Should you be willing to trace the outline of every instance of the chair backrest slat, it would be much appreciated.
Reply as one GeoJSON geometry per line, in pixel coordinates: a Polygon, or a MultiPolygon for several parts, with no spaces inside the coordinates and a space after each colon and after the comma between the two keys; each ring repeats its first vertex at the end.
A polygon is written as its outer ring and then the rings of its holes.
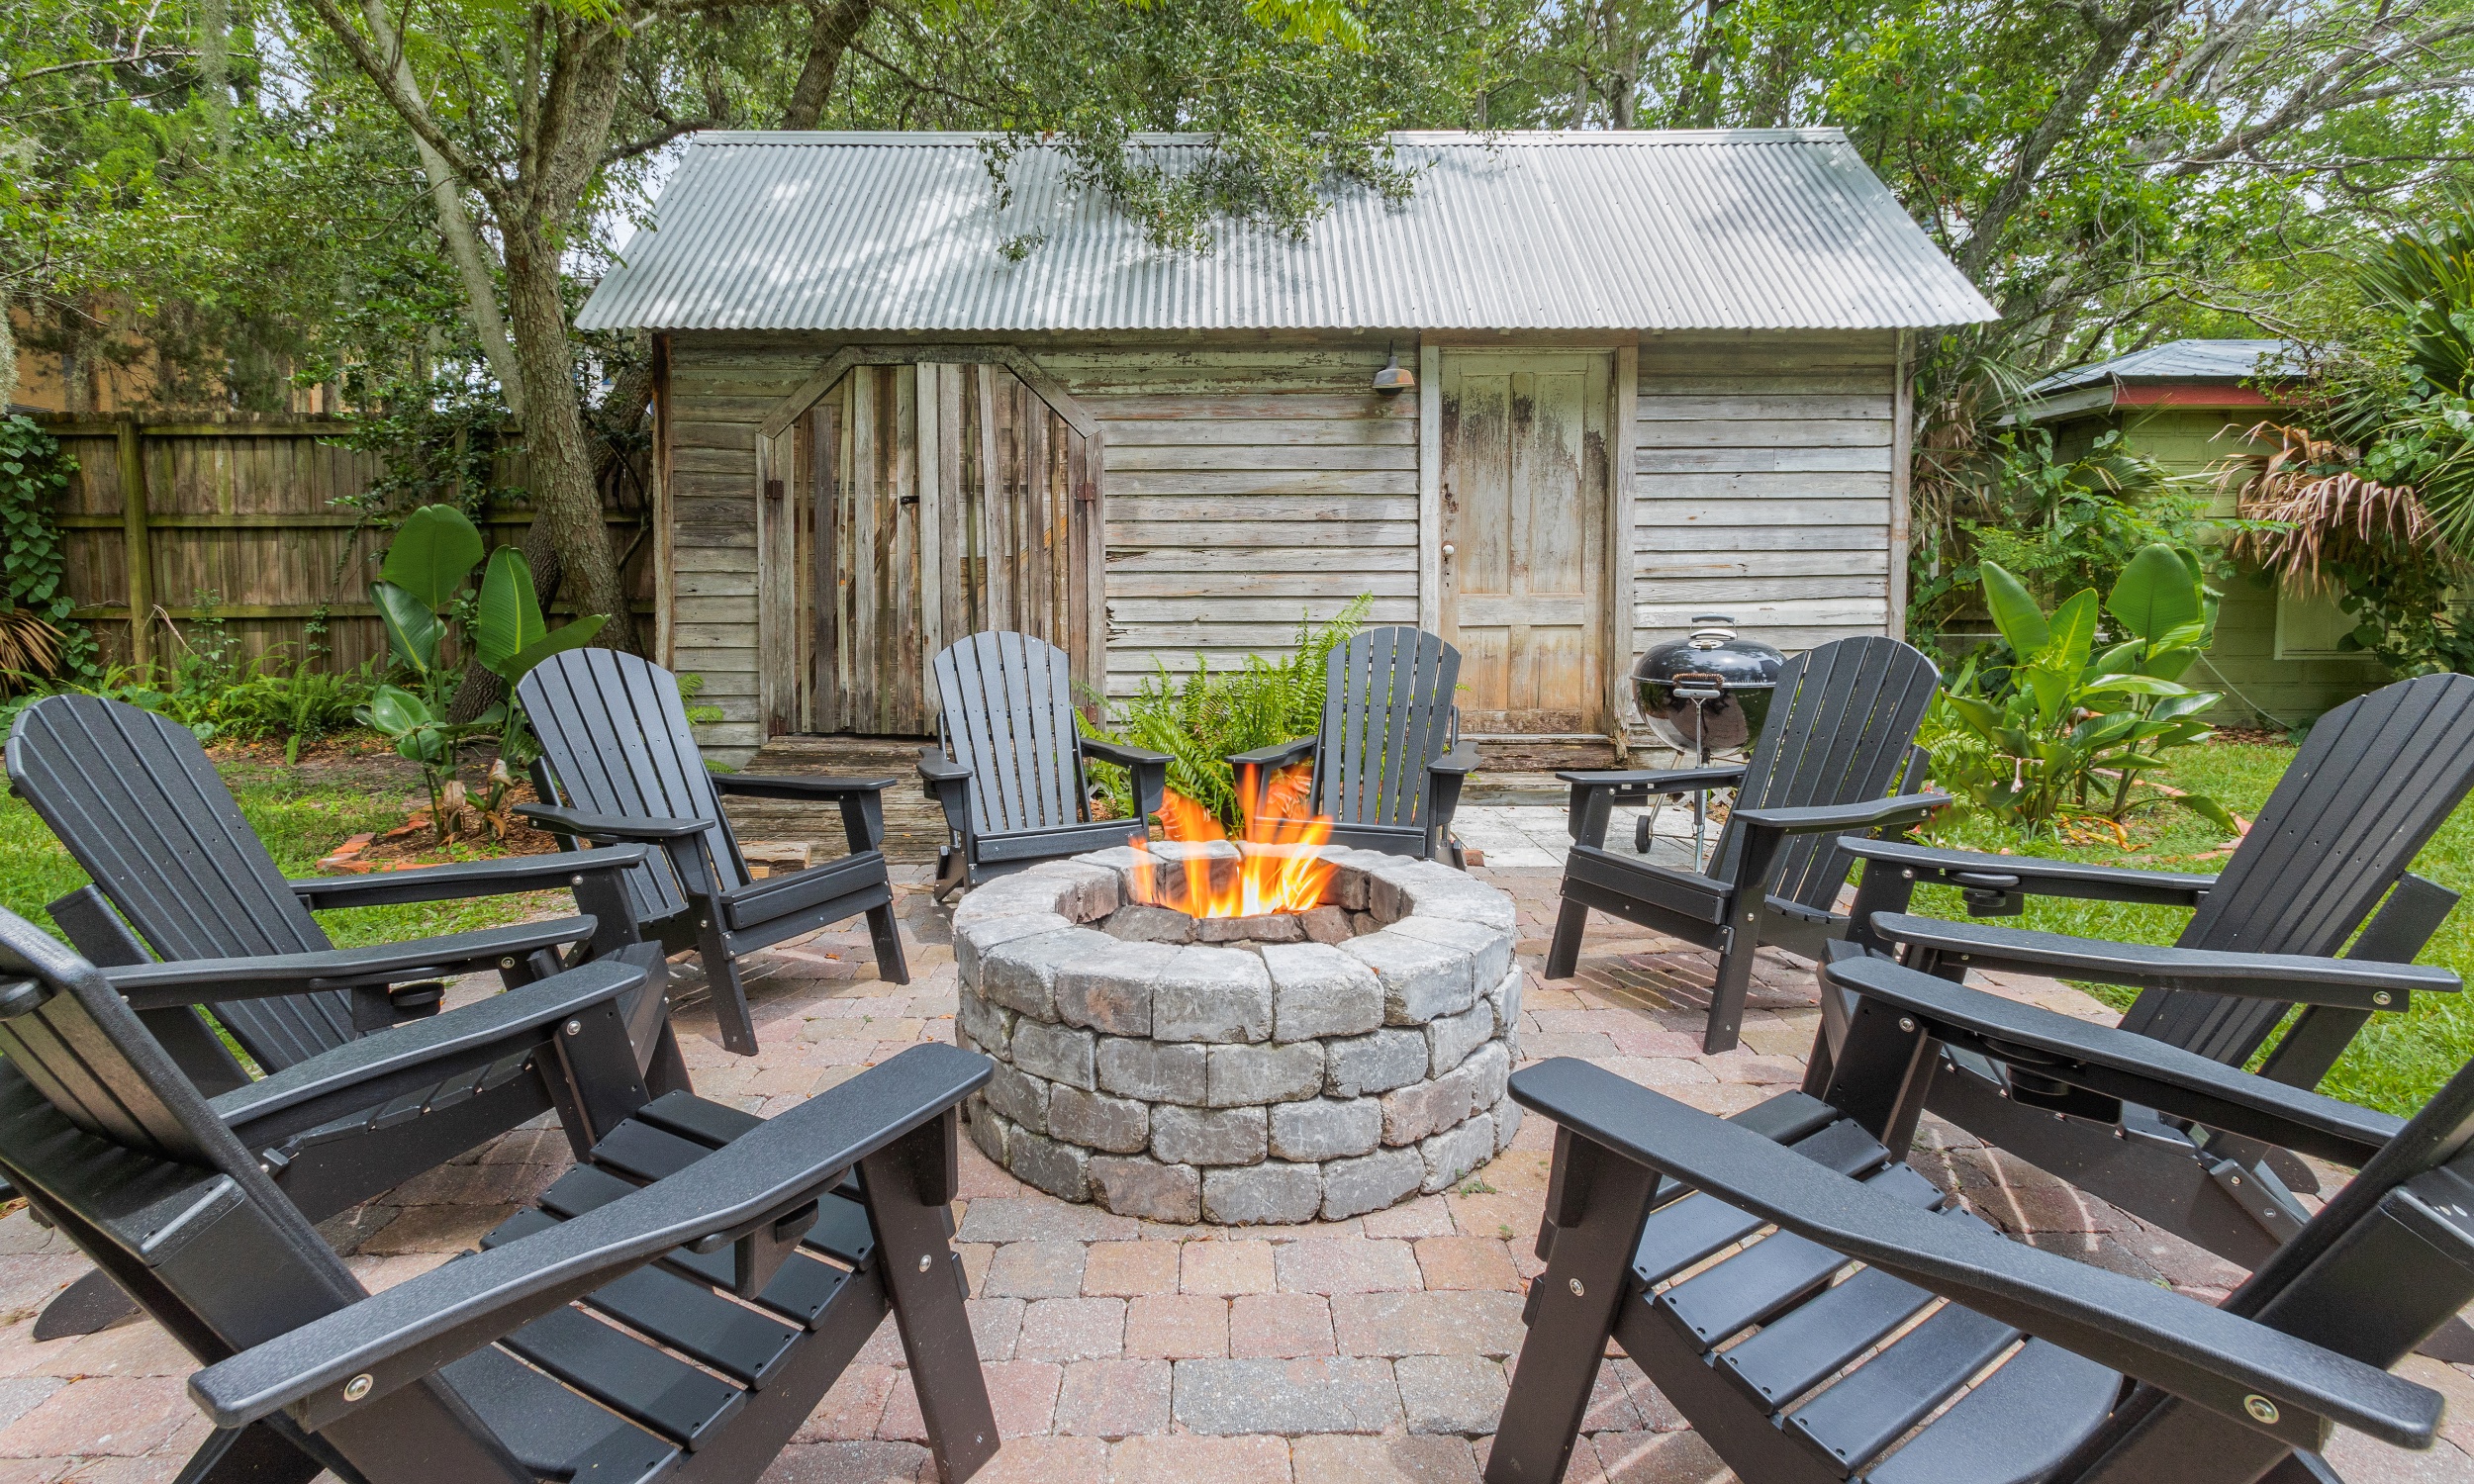
{"type": "Polygon", "coordinates": [[[1383,626],[1360,631],[1333,649],[1326,664],[1325,707],[1317,742],[1314,808],[1343,824],[1412,826],[1425,824],[1427,766],[1456,741],[1459,652],[1436,635],[1406,626],[1383,626]]]}
{"type": "MultiPolygon", "coordinates": [[[[1793,807],[1856,803],[1885,796],[1908,774],[1915,735],[1939,683],[1939,672],[1924,655],[1904,643],[1881,636],[1861,636],[1828,642],[1789,660],[1780,673],[1768,715],[1736,795],[1741,807],[1793,807]]],[[[1853,867],[1853,858],[1830,835],[1791,838],[1780,852],[1769,888],[1772,895],[1819,910],[1831,909],[1853,867]]],[[[1743,846],[1742,831],[1731,819],[1710,858],[1712,875],[1732,881],[1743,846]]]]}
{"type": "Polygon", "coordinates": [[[1073,703],[1070,660],[1063,651],[1041,639],[1013,632],[984,631],[955,642],[937,656],[933,666],[940,706],[939,732],[953,761],[974,771],[969,796],[975,832],[985,835],[1045,829],[1078,823],[1088,817],[1079,732],[1073,703]]]}
{"type": "MultiPolygon", "coordinates": [[[[2320,719],[2177,942],[2186,948],[2324,956],[2338,952],[2474,786],[2474,677],[2446,674],[2405,680],[2335,707],[2320,719]]],[[[2290,1008],[2283,1002],[2153,989],[2141,994],[2122,1021],[2124,1027],[2235,1066],[2245,1062],[2290,1008]]]]}
{"type": "MultiPolygon", "coordinates": [[[[517,693],[541,746],[562,803],[580,810],[624,816],[694,818],[709,825],[702,839],[717,876],[715,887],[727,891],[749,881],[735,840],[688,721],[674,675],[638,657],[602,648],[584,648],[553,656],[524,677],[517,693]]],[[[651,923],[684,911],[685,900],[666,866],[651,861],[629,874],[639,918],[651,923]]]]}
{"type": "MultiPolygon", "coordinates": [[[[8,742],[7,765],[12,783],[158,957],[165,960],[262,956],[327,950],[332,942],[292,889],[191,732],[164,717],[98,696],[62,696],[45,698],[21,713],[8,742]]],[[[265,1068],[279,1069],[354,1040],[349,997],[338,990],[214,1004],[214,1012],[265,1068]]]]}

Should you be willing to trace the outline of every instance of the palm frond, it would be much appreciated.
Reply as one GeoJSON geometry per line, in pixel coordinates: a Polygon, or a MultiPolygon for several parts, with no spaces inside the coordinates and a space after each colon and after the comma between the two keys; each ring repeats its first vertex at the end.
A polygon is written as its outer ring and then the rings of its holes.
{"type": "Polygon", "coordinates": [[[2304,590],[2328,589],[2331,566],[2377,561],[2386,551],[2436,546],[2437,526],[2414,489],[2381,484],[2355,471],[2358,450],[2295,426],[2263,420],[2244,432],[2244,440],[2253,444],[2274,440],[2273,448],[2229,459],[2219,466],[2219,480],[2235,492],[2241,518],[2261,523],[2236,533],[2235,551],[2304,590]]]}

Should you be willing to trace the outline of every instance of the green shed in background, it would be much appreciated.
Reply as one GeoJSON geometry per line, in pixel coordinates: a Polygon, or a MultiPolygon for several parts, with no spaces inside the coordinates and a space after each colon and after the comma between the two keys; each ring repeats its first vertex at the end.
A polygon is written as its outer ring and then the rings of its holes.
{"type": "MultiPolygon", "coordinates": [[[[2261,339],[2184,339],[2055,374],[2033,385],[2021,417],[2053,432],[2055,458],[2075,460],[2105,431],[2120,430],[2128,450],[2149,456],[2174,475],[2201,479],[2228,457],[2245,450],[2244,432],[2272,412],[2259,383],[2277,378],[2291,350],[2284,341],[2261,339]]],[[[2212,719],[2223,725],[2290,727],[2384,683],[2388,676],[2373,659],[2337,648],[2352,626],[2331,596],[2290,592],[2265,574],[2249,571],[2226,584],[2214,646],[2185,683],[2226,694],[2212,719]]],[[[2219,492],[2215,513],[2234,514],[2232,493],[2219,492]]]]}

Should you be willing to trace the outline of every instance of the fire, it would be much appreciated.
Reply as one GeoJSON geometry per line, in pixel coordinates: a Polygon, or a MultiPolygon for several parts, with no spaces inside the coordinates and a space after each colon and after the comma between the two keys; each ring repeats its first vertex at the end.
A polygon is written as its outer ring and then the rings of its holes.
{"type": "MultiPolygon", "coordinates": [[[[1172,887],[1160,879],[1172,875],[1159,864],[1129,877],[1136,901],[1176,908],[1196,917],[1219,918],[1305,911],[1318,904],[1335,868],[1317,853],[1331,838],[1333,820],[1327,816],[1302,816],[1310,770],[1298,767],[1274,776],[1263,813],[1246,815],[1238,860],[1200,858],[1182,861],[1182,880],[1172,887]]],[[[1226,838],[1213,813],[1195,800],[1169,789],[1159,812],[1167,839],[1197,844],[1226,838]]],[[[1248,769],[1240,778],[1240,798],[1254,797],[1254,770],[1248,769]]],[[[1149,857],[1146,839],[1138,833],[1128,842],[1137,852],[1149,857]]]]}

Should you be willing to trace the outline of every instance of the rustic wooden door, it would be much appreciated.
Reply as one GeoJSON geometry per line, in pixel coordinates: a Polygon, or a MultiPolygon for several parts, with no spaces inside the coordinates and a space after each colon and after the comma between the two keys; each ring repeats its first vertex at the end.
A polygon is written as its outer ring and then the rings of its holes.
{"type": "Polygon", "coordinates": [[[1099,528],[1094,461],[1085,440],[1011,372],[992,363],[857,365],[796,424],[793,452],[805,649],[796,728],[811,732],[923,737],[934,730],[933,656],[946,645],[983,629],[1010,629],[1048,639],[1083,662],[1094,568],[1090,537],[1099,528]]]}
{"type": "Polygon", "coordinates": [[[1531,736],[1607,734],[1604,638],[1605,525],[1609,489],[1610,352],[1444,351],[1441,381],[1441,620],[1444,636],[1461,650],[1463,729],[1469,733],[1531,736]]]}

